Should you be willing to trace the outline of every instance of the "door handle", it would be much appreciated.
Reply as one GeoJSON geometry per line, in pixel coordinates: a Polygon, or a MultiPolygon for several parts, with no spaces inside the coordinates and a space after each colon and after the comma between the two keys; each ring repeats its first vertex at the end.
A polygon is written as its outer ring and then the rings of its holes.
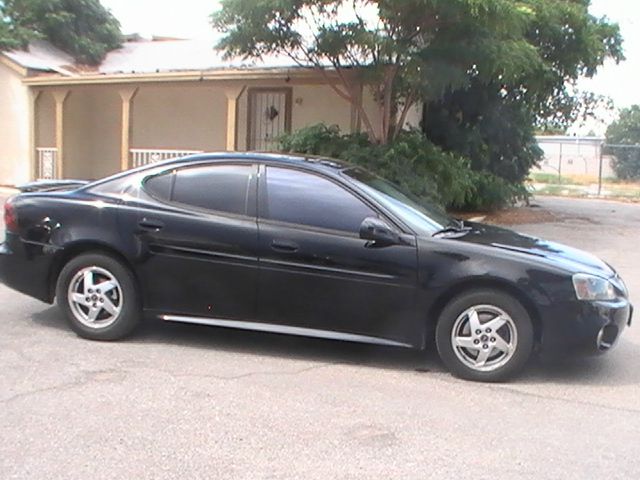
{"type": "Polygon", "coordinates": [[[155,219],[144,218],[139,221],[138,225],[142,230],[159,231],[164,228],[164,224],[162,221],[155,219]]]}
{"type": "Polygon", "coordinates": [[[291,253],[298,251],[299,247],[296,243],[290,241],[284,240],[273,240],[271,244],[271,248],[276,251],[291,253]]]}

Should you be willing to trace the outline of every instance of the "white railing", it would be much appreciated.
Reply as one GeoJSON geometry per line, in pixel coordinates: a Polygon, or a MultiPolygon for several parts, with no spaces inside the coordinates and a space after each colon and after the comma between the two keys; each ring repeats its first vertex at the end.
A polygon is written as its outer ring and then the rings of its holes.
{"type": "Polygon", "coordinates": [[[202,151],[190,150],[170,150],[166,149],[162,150],[156,149],[130,149],[132,168],[140,167],[152,163],[164,160],[181,157],[198,153],[202,153],[202,151]]]}
{"type": "Polygon", "coordinates": [[[36,175],[37,179],[56,179],[56,170],[57,156],[58,152],[57,148],[36,148],[37,156],[37,169],[36,175]]]}

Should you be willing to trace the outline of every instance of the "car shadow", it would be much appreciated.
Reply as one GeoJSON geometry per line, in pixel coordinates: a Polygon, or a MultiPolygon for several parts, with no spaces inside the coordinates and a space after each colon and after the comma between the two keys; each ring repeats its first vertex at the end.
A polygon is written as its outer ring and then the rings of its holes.
{"type": "Polygon", "coordinates": [[[640,356],[631,343],[625,343],[624,339],[614,350],[603,355],[582,355],[546,357],[534,358],[523,374],[518,380],[519,383],[555,383],[567,385],[585,385],[612,386],[635,385],[640,384],[640,370],[634,366],[640,364],[640,356]]]}
{"type": "Polygon", "coordinates": [[[175,323],[164,323],[157,321],[146,321],[128,341],[134,343],[163,343],[191,348],[214,349],[226,352],[323,362],[333,364],[344,364],[387,369],[424,372],[429,371],[445,371],[436,355],[431,353],[425,357],[425,353],[411,349],[381,346],[261,332],[175,323]]]}
{"type": "MultiPolygon", "coordinates": [[[[446,373],[434,347],[425,352],[407,349],[293,336],[178,323],[166,323],[155,320],[146,320],[132,336],[122,341],[132,344],[164,344],[194,349],[217,350],[224,352],[297,359],[335,364],[344,364],[422,373],[446,373]]],[[[640,363],[640,356],[632,346],[623,343],[614,351],[602,356],[534,357],[522,375],[511,381],[515,384],[543,384],[556,383],[566,385],[597,385],[614,386],[640,383],[640,369],[630,367],[640,363]],[[637,359],[629,362],[629,357],[637,359]]],[[[57,307],[51,307],[32,315],[32,320],[40,326],[66,332],[71,332],[64,316],[57,307]]]]}
{"type": "Polygon", "coordinates": [[[31,319],[37,324],[41,326],[57,330],[71,332],[71,330],[63,314],[57,306],[50,306],[49,307],[41,311],[32,314],[31,319]]]}

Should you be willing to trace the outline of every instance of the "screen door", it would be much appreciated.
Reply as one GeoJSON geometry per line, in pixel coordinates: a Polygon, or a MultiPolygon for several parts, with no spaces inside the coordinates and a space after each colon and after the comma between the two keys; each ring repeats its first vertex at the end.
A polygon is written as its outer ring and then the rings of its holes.
{"type": "Polygon", "coordinates": [[[277,149],[277,139],[281,134],[289,132],[291,128],[291,88],[281,88],[279,89],[250,89],[248,101],[248,131],[247,146],[249,150],[270,151],[277,149]]]}

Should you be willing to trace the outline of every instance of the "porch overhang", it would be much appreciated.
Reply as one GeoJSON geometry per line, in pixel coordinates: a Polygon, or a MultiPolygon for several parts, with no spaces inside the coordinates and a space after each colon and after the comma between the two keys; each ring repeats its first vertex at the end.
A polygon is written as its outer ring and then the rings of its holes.
{"type": "Polygon", "coordinates": [[[47,75],[28,77],[22,80],[24,84],[34,87],[83,85],[173,82],[229,81],[245,81],[278,80],[302,82],[317,82],[321,79],[324,84],[327,79],[339,81],[339,78],[335,71],[327,69],[322,72],[317,68],[307,67],[296,67],[286,68],[279,67],[275,68],[251,69],[228,69],[201,71],[194,71],[118,74],[87,74],[72,76],[47,75]]]}

